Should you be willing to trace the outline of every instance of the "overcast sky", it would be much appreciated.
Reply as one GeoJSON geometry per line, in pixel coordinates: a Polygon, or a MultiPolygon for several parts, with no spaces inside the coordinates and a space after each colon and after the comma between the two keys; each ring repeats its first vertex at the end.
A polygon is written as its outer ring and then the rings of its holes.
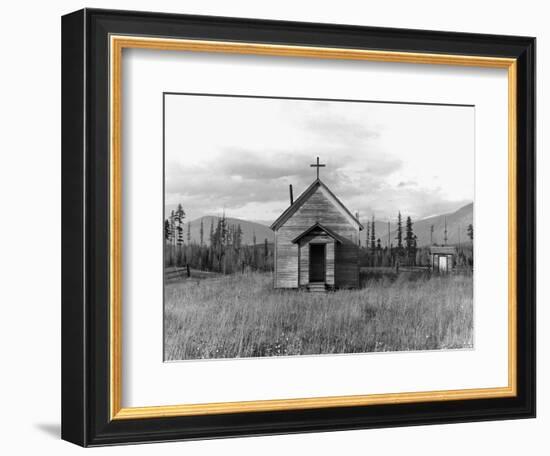
{"type": "Polygon", "coordinates": [[[225,210],[227,216],[251,220],[274,221],[289,204],[288,185],[293,184],[295,198],[315,180],[315,169],[309,166],[318,155],[326,167],[320,169],[320,177],[348,208],[353,213],[360,211],[361,220],[375,213],[377,220],[383,221],[395,218],[398,211],[418,219],[455,210],[472,201],[474,193],[474,107],[468,107],[273,99],[180,95],[167,95],[165,99],[165,135],[166,191],[165,200],[167,211],[181,201],[189,221],[205,215],[216,215],[225,210]]]}

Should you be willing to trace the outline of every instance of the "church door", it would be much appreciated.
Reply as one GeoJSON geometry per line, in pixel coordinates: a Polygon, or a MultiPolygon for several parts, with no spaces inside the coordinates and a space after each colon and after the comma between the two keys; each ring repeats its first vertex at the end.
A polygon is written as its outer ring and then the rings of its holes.
{"type": "Polygon", "coordinates": [[[310,244],[309,278],[309,282],[325,282],[326,246],[325,244],[310,244]]]}

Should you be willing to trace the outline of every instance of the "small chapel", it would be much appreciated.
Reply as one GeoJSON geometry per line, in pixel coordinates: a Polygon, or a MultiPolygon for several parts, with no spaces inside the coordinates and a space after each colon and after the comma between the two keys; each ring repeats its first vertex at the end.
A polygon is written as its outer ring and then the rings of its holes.
{"type": "Polygon", "coordinates": [[[359,236],[363,226],[359,221],[319,178],[319,169],[326,166],[320,163],[317,156],[317,162],[309,166],[316,168],[316,179],[294,202],[290,186],[290,205],[270,227],[275,233],[274,288],[302,288],[312,291],[324,291],[342,288],[358,288],[360,283],[359,276],[359,236]]]}

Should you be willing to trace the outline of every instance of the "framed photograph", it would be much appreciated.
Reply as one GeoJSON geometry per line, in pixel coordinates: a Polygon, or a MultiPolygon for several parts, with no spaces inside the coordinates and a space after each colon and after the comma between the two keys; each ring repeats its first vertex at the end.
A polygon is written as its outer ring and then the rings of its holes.
{"type": "Polygon", "coordinates": [[[62,438],[82,446],[535,417],[535,38],[86,9],[62,17],[62,145],[63,211],[62,262],[62,438]]]}

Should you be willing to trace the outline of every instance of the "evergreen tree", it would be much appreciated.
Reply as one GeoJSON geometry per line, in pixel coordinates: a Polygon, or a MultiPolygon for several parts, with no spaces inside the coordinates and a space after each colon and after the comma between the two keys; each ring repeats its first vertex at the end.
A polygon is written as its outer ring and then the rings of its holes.
{"type": "Polygon", "coordinates": [[[256,237],[255,230],[253,230],[253,241],[252,260],[252,265],[256,270],[257,268],[257,263],[256,244],[256,237]]]}
{"type": "Polygon", "coordinates": [[[171,224],[169,219],[166,219],[164,225],[164,232],[165,242],[167,246],[168,251],[165,250],[167,257],[168,261],[168,265],[173,265],[172,246],[172,229],[171,224]]]}
{"type": "Polygon", "coordinates": [[[225,274],[227,271],[225,254],[226,256],[226,248],[229,243],[228,239],[229,237],[229,233],[227,220],[225,216],[225,212],[224,211],[222,217],[219,221],[220,231],[220,260],[222,271],[225,274]]]}
{"type": "Polygon", "coordinates": [[[173,210],[172,209],[169,220],[170,226],[170,241],[174,246],[175,244],[176,234],[176,230],[175,211],[173,210]]]}
{"type": "Polygon", "coordinates": [[[184,221],[185,217],[185,213],[181,204],[179,203],[177,209],[174,214],[174,218],[176,231],[176,243],[178,252],[178,256],[177,261],[178,265],[182,265],[183,263],[182,253],[184,241],[183,232],[184,221]]]}
{"type": "Polygon", "coordinates": [[[402,213],[398,212],[397,227],[397,234],[396,238],[397,242],[397,246],[398,254],[402,251],[403,246],[402,241],[403,237],[402,236],[402,219],[401,214],[402,213]]]}
{"type": "Polygon", "coordinates": [[[370,234],[371,235],[370,242],[370,247],[372,252],[374,252],[376,244],[375,224],[375,218],[373,213],[372,218],[370,234]]]}
{"type": "Polygon", "coordinates": [[[367,250],[368,251],[370,243],[370,223],[367,219],[367,235],[365,239],[365,246],[367,250]]]}
{"type": "Polygon", "coordinates": [[[164,225],[164,233],[165,241],[168,242],[170,241],[171,233],[170,223],[168,219],[166,219],[164,225]]]}
{"type": "Polygon", "coordinates": [[[207,258],[208,268],[209,270],[213,270],[214,262],[213,248],[214,244],[214,223],[213,218],[211,218],[211,222],[209,234],[209,245],[207,253],[207,258]]]}
{"type": "Polygon", "coordinates": [[[227,243],[228,231],[227,221],[224,214],[217,221],[217,225],[213,235],[213,246],[212,244],[213,254],[216,259],[218,271],[225,273],[225,256],[227,243]]]}
{"type": "Polygon", "coordinates": [[[177,263],[177,254],[176,249],[177,251],[176,242],[177,233],[176,224],[176,218],[175,211],[172,209],[169,220],[170,226],[170,249],[169,247],[170,253],[170,265],[173,265],[177,263]]]}
{"type": "Polygon", "coordinates": [[[236,271],[239,267],[239,265],[242,261],[241,259],[242,255],[241,251],[242,243],[242,230],[240,224],[236,225],[238,226],[233,226],[233,250],[235,255],[233,263],[234,263],[234,268],[236,271]]]}
{"type": "Polygon", "coordinates": [[[210,232],[209,236],[209,240],[211,247],[214,243],[214,226],[213,217],[211,220],[210,232]]]}
{"type": "Polygon", "coordinates": [[[240,250],[242,245],[242,233],[243,235],[242,229],[240,224],[237,225],[236,234],[236,248],[240,250]]]}
{"type": "Polygon", "coordinates": [[[413,230],[413,224],[412,220],[409,215],[406,220],[405,245],[408,259],[412,262],[416,256],[415,237],[413,230]]]}
{"type": "Polygon", "coordinates": [[[202,248],[204,241],[204,227],[203,220],[201,217],[200,230],[200,245],[202,248]]]}
{"type": "Polygon", "coordinates": [[[381,241],[379,237],[376,241],[375,257],[375,266],[380,266],[382,261],[382,254],[381,241]]]}
{"type": "Polygon", "coordinates": [[[174,217],[176,225],[176,232],[177,244],[181,246],[182,244],[183,246],[183,230],[185,215],[185,213],[183,209],[181,204],[178,204],[178,207],[174,215],[174,217]]]}
{"type": "Polygon", "coordinates": [[[225,216],[225,212],[224,212],[221,219],[219,220],[220,228],[220,244],[224,247],[228,245],[228,235],[229,233],[227,220],[225,216]]]}
{"type": "Polygon", "coordinates": [[[467,228],[467,234],[471,241],[473,241],[474,232],[472,223],[471,225],[470,223],[467,228]]]}

